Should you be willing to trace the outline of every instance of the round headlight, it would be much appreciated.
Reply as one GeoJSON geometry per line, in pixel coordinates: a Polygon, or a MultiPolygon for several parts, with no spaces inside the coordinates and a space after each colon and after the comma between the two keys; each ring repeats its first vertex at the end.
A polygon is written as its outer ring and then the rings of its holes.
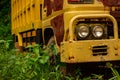
{"type": "Polygon", "coordinates": [[[93,29],[92,34],[93,32],[94,37],[99,38],[103,36],[104,30],[102,26],[103,25],[96,25],[93,29]]]}
{"type": "Polygon", "coordinates": [[[78,37],[79,38],[86,38],[89,34],[89,30],[88,25],[78,25],[76,29],[78,37]]]}

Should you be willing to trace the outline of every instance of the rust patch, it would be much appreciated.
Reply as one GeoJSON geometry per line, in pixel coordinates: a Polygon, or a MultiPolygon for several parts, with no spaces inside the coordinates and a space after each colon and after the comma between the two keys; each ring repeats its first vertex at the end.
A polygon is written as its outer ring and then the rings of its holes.
{"type": "Polygon", "coordinates": [[[63,0],[52,0],[54,1],[48,0],[44,0],[44,9],[46,7],[47,8],[47,12],[46,16],[48,16],[52,14],[52,11],[56,11],[64,9],[63,8],[63,0]]]}
{"type": "Polygon", "coordinates": [[[51,0],[44,0],[44,8],[47,7],[47,12],[46,16],[48,16],[52,14],[52,4],[51,0]]]}
{"type": "MultiPolygon", "coordinates": [[[[64,23],[63,14],[62,14],[58,16],[57,16],[51,20],[51,25],[53,26],[55,37],[56,35],[57,44],[60,45],[60,43],[63,39],[64,33],[64,23]]],[[[46,16],[48,16],[52,14],[52,11],[58,11],[63,9],[63,0],[44,0],[44,9],[46,6],[47,10],[46,16]]]]}
{"type": "Polygon", "coordinates": [[[58,46],[59,44],[60,46],[60,42],[63,40],[64,32],[64,25],[63,14],[60,15],[51,20],[51,24],[53,27],[56,38],[58,46]]]}
{"type": "Polygon", "coordinates": [[[120,0],[99,0],[106,6],[120,6],[120,0]]]}
{"type": "Polygon", "coordinates": [[[120,22],[120,12],[118,11],[111,11],[110,14],[115,17],[118,22],[120,22]]]}
{"type": "Polygon", "coordinates": [[[63,8],[63,0],[54,0],[53,5],[53,10],[56,11],[64,9],[63,8]]]}

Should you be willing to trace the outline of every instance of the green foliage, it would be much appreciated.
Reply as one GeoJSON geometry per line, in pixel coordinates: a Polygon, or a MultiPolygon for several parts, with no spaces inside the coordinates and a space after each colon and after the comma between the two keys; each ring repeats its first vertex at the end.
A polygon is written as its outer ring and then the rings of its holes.
{"type": "Polygon", "coordinates": [[[11,30],[11,21],[10,12],[11,14],[10,7],[11,9],[10,4],[10,0],[3,0],[1,1],[0,2],[0,40],[7,40],[12,39],[11,30]]]}
{"type": "Polygon", "coordinates": [[[28,53],[20,54],[22,53],[17,53],[12,50],[13,51],[7,51],[3,53],[1,53],[1,56],[4,56],[2,57],[0,57],[1,58],[0,61],[2,64],[0,66],[2,69],[0,69],[1,77],[4,79],[9,80],[13,79],[17,80],[32,79],[36,80],[40,79],[41,80],[45,78],[43,77],[47,78],[45,76],[43,76],[48,74],[49,66],[44,60],[43,60],[42,64],[41,61],[42,59],[46,59],[42,57],[45,57],[43,56],[38,55],[37,51],[36,53],[28,53]],[[40,75],[42,76],[37,76],[40,75]]]}
{"type": "MultiPolygon", "coordinates": [[[[32,49],[28,49],[32,52],[28,52],[22,53],[18,52],[17,53],[15,49],[9,50],[6,46],[2,44],[0,44],[1,45],[3,45],[3,47],[1,48],[0,49],[3,49],[3,50],[0,54],[0,79],[7,80],[55,80],[68,79],[68,77],[62,76],[64,75],[60,72],[58,64],[57,66],[51,66],[49,62],[49,58],[50,58],[48,54],[48,51],[45,51],[47,50],[38,45],[36,45],[32,47],[33,46],[29,46],[26,48],[30,48],[32,49]],[[6,50],[7,48],[8,50],[6,50]]],[[[1,39],[1,43],[7,43],[7,42],[3,40],[3,42],[1,39]]]]}
{"type": "Polygon", "coordinates": [[[58,55],[58,48],[57,48],[55,43],[51,43],[48,47],[49,54],[54,55],[58,55]]]}
{"type": "Polygon", "coordinates": [[[5,40],[7,41],[3,40],[0,40],[0,50],[1,52],[5,52],[7,50],[11,49],[12,46],[11,45],[12,40],[5,40]]]}
{"type": "MultiPolygon", "coordinates": [[[[0,80],[89,80],[93,79],[102,80],[103,76],[101,75],[92,74],[92,76],[85,77],[81,79],[81,77],[82,73],[81,73],[80,69],[77,69],[76,74],[78,74],[74,77],[67,76],[63,75],[61,71],[60,70],[61,64],[53,65],[55,66],[50,65],[50,57],[48,53],[48,52],[52,51],[50,49],[46,49],[46,47],[40,47],[42,46],[35,44],[37,45],[32,46],[32,45],[26,47],[30,51],[24,53],[16,52],[16,49],[8,49],[10,48],[10,44],[11,40],[6,40],[8,41],[2,40],[0,40],[0,80]]],[[[108,80],[120,80],[120,76],[118,72],[112,67],[112,64],[108,63],[107,64],[107,65],[113,72],[114,77],[113,77],[108,80]]]]}
{"type": "MultiPolygon", "coordinates": [[[[18,50],[14,49],[11,49],[11,42],[12,37],[11,32],[11,19],[10,14],[11,16],[10,7],[10,0],[4,0],[0,1],[0,80],[90,80],[92,78],[99,80],[103,80],[101,75],[99,75],[93,74],[91,78],[91,76],[86,77],[82,79],[80,79],[80,76],[83,74],[78,70],[75,72],[78,74],[75,78],[66,76],[61,73],[60,68],[61,64],[56,64],[58,65],[52,66],[50,64],[50,55],[48,55],[48,53],[54,55],[58,55],[58,50],[55,45],[54,43],[49,46],[47,50],[46,51],[46,47],[42,48],[41,46],[36,44],[37,45],[32,46],[32,45],[27,46],[26,48],[28,48],[29,52],[24,53],[16,52],[18,50]]],[[[107,66],[112,70],[114,77],[113,77],[108,80],[120,80],[120,76],[116,69],[114,69],[110,63],[107,63],[107,66]]]]}
{"type": "Polygon", "coordinates": [[[110,63],[105,64],[112,70],[113,74],[114,77],[113,77],[108,80],[120,80],[120,76],[116,69],[112,67],[114,66],[110,63]]]}

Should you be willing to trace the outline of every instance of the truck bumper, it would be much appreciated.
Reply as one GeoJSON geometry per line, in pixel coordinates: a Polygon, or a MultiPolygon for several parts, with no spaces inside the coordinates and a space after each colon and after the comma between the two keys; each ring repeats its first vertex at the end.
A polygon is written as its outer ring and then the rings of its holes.
{"type": "Polygon", "coordinates": [[[60,52],[61,62],[70,63],[77,63],[92,62],[99,62],[110,61],[114,61],[118,60],[116,61],[120,60],[120,40],[111,39],[109,40],[94,40],[78,41],[73,41],[63,42],[61,43],[60,52]]]}

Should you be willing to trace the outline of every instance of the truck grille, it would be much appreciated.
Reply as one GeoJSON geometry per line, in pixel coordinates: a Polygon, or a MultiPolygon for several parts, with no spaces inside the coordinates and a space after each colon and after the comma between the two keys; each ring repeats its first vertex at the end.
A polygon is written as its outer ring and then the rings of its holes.
{"type": "Polygon", "coordinates": [[[93,46],[92,48],[93,56],[102,55],[107,55],[107,46],[105,45],[101,45],[103,46],[93,46]]]}

